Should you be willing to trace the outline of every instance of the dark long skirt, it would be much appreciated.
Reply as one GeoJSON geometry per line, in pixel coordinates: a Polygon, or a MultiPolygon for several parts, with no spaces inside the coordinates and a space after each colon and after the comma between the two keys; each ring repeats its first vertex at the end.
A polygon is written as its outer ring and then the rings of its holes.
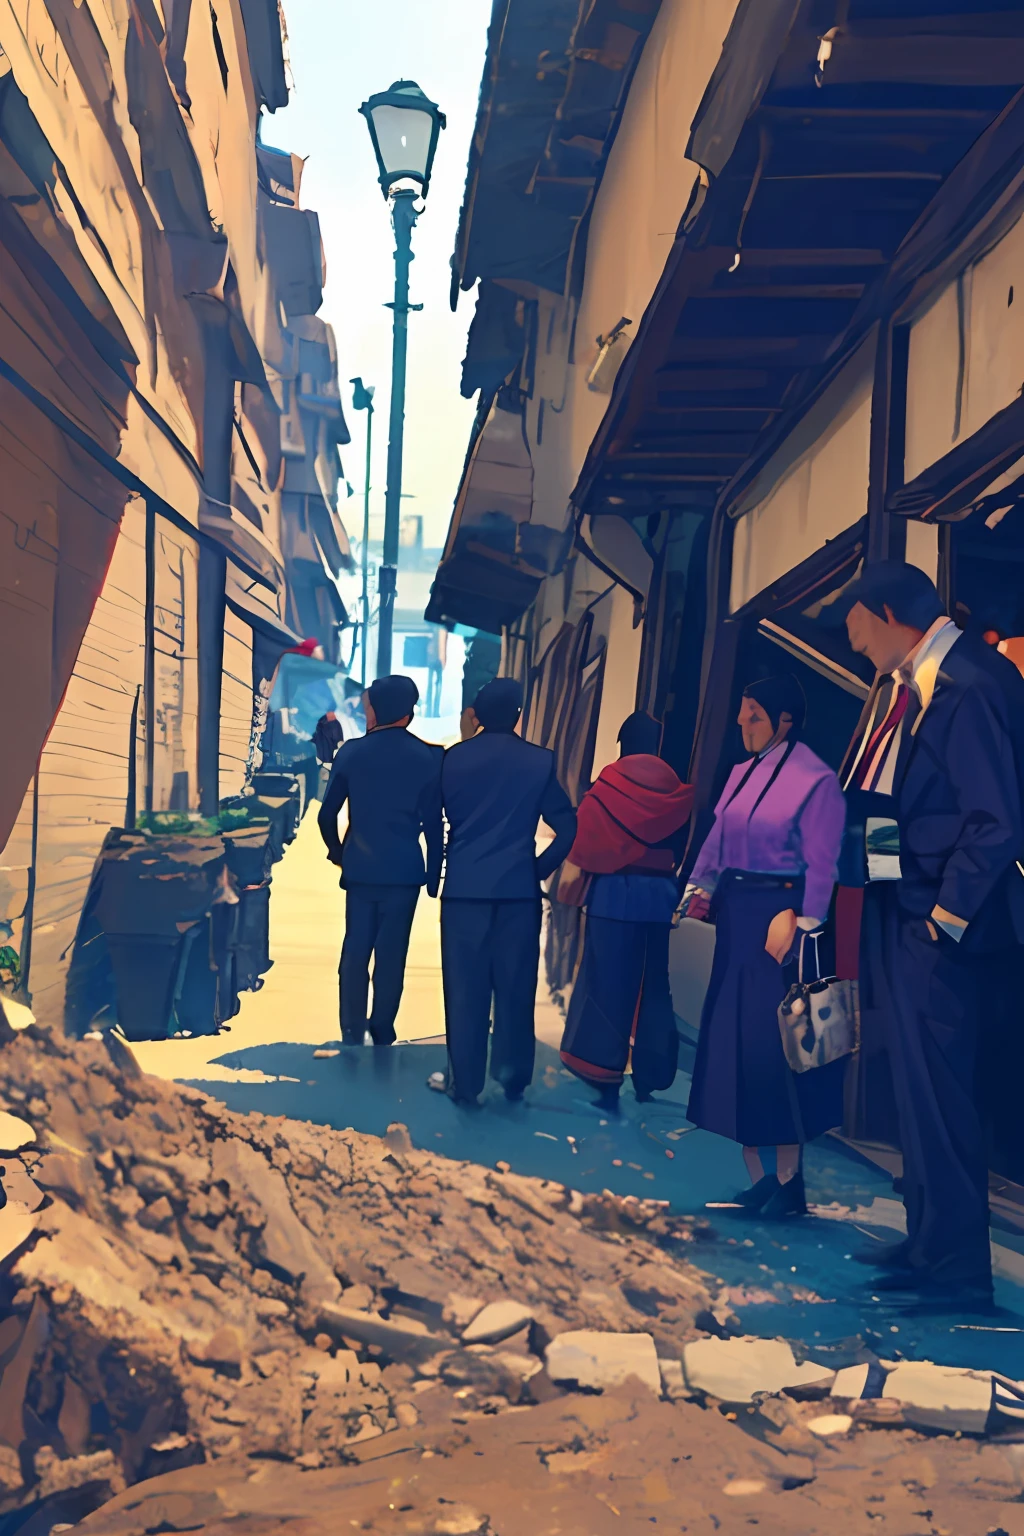
{"type": "Polygon", "coordinates": [[[688,1111],[691,1122],[746,1146],[765,1147],[807,1142],[842,1123],[844,1060],[800,1074],[792,1073],[784,1056],[777,1011],[792,979],[790,968],[781,968],[763,948],[772,918],[788,908],[800,909],[800,881],[789,887],[745,883],[742,876],[727,874],[716,891],[716,946],[711,978],[702,1016],[688,1111]],[[800,1121],[794,1113],[794,1094],[800,1121]]]}
{"type": "Polygon", "coordinates": [[[561,1050],[562,1063],[580,1078],[602,1088],[622,1084],[632,1044],[632,1071],[635,1088],[641,1093],[667,1089],[676,1077],[678,1038],[669,985],[668,956],[669,923],[644,923],[587,917],[581,963],[571,997],[561,1050]]]}

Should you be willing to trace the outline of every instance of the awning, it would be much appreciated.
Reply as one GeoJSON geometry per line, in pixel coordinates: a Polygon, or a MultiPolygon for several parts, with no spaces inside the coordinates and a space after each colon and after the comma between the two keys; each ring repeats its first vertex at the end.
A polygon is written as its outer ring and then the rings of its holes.
{"type": "Polygon", "coordinates": [[[272,271],[276,292],[289,316],[311,315],[318,311],[323,301],[323,262],[319,221],[315,212],[274,202],[261,190],[259,196],[259,210],[264,236],[266,259],[272,271]]]}
{"type": "MultiPolygon", "coordinates": [[[[456,503],[453,529],[476,526],[502,518],[515,525],[529,521],[533,499],[533,470],[521,409],[509,410],[496,400],[492,405],[484,425],[473,446],[456,503]]],[[[515,529],[510,527],[513,543],[515,529]]]]}
{"type": "Polygon", "coordinates": [[[257,634],[272,644],[280,644],[282,651],[301,644],[301,639],[260,597],[254,587],[229,563],[226,586],[226,602],[228,607],[257,634]]]}
{"type": "Polygon", "coordinates": [[[504,554],[477,541],[470,539],[460,545],[456,552],[439,567],[425,615],[428,622],[440,624],[459,624],[499,635],[503,628],[514,623],[534,601],[545,574],[513,555],[504,554]]]}
{"type": "Polygon", "coordinates": [[[532,601],[546,571],[523,557],[519,538],[529,522],[533,501],[533,467],[525,435],[522,409],[512,395],[501,394],[492,402],[471,446],[457,498],[445,548],[426,615],[432,623],[457,622],[496,633],[519,616],[532,601]]]}
{"type": "Polygon", "coordinates": [[[686,153],[688,159],[703,167],[712,177],[719,177],[733,154],[747,120],[760,103],[801,9],[801,0],[740,0],[724,44],[721,57],[696,115],[686,153]]]}
{"type": "Polygon", "coordinates": [[[270,113],[288,104],[288,91],[284,60],[280,13],[277,0],[240,0],[241,9],[257,106],[264,105],[270,113]]]}
{"type": "Polygon", "coordinates": [[[480,278],[499,278],[563,293],[570,265],[578,272],[581,239],[636,64],[662,0],[594,0],[582,8],[577,0],[495,0],[453,267],[452,302],[480,278]]]}
{"type": "Polygon", "coordinates": [[[1024,398],[1018,398],[995,415],[973,435],[957,445],[908,484],[895,491],[888,499],[888,510],[897,515],[940,521],[954,519],[1019,459],[1024,455],[1024,398]]]}

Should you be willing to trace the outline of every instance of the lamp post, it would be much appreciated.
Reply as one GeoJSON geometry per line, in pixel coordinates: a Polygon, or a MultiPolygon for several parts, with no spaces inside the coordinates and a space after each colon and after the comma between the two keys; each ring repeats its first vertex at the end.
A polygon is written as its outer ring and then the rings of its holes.
{"type": "Polygon", "coordinates": [[[445,116],[413,81],[396,81],[387,91],[374,95],[358,109],[366,118],[378,166],[382,195],[391,202],[395,242],[395,290],[393,304],[393,353],[383,557],[378,576],[378,637],[377,676],[391,673],[393,624],[397,577],[404,427],[408,320],[409,311],[423,306],[409,304],[409,269],[412,258],[411,237],[418,216],[417,199],[426,198],[439,134],[446,124],[445,116]]]}
{"type": "Polygon", "coordinates": [[[353,406],[355,410],[366,410],[367,414],[363,523],[361,551],[361,594],[362,616],[361,655],[361,680],[365,689],[369,681],[367,673],[367,658],[369,623],[368,552],[370,511],[372,434],[374,386],[365,386],[360,376],[349,380],[354,387],[353,406]]]}

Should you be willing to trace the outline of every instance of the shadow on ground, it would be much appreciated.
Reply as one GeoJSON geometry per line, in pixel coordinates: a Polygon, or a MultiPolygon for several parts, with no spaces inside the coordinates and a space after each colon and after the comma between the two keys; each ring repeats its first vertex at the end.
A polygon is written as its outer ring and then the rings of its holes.
{"type": "MultiPolygon", "coordinates": [[[[444,1068],[447,1056],[441,1042],[418,1042],[383,1050],[345,1048],[327,1059],[316,1059],[310,1045],[279,1043],[226,1052],[216,1064],[245,1073],[245,1081],[192,1081],[233,1110],[276,1115],[381,1135],[394,1120],[406,1123],[416,1147],[491,1166],[503,1159],[518,1173],[555,1179],[572,1187],[669,1201],[677,1213],[703,1212],[708,1202],[726,1201],[745,1181],[739,1150],[732,1143],[688,1126],[685,1111],[689,1082],[681,1071],[671,1092],[652,1104],[638,1105],[627,1085],[619,1119],[607,1119],[592,1108],[590,1092],[561,1068],[556,1051],[538,1043],[537,1070],[525,1104],[509,1105],[491,1084],[478,1110],[461,1108],[425,1086],[429,1074],[444,1068]]],[[[824,1345],[860,1334],[883,1358],[928,1358],[959,1365],[995,1368],[1024,1379],[1024,1290],[1014,1277],[997,1280],[997,1315],[907,1318],[872,1300],[866,1286],[871,1272],[850,1257],[858,1247],[893,1239],[894,1197],[888,1176],[827,1136],[807,1149],[805,1174],[809,1201],[822,1207],[837,1203],[832,1219],[812,1216],[781,1226],[748,1220],[726,1211],[707,1211],[711,1231],[686,1256],[729,1286],[731,1306],[746,1332],[824,1345]],[[849,1218],[880,1201],[868,1222],[849,1218]]],[[[1024,1260],[1013,1248],[1014,1238],[997,1233],[1006,1267],[1024,1279],[1024,1260]]]]}

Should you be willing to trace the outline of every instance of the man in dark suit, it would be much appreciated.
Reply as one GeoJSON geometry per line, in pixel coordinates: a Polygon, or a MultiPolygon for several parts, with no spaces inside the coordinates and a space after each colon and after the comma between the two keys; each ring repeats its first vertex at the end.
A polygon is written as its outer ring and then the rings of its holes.
{"type": "Polygon", "coordinates": [[[412,923],[421,886],[426,884],[429,896],[437,896],[444,847],[440,794],[441,748],[425,743],[408,731],[419,692],[411,678],[396,675],[377,679],[364,694],[368,734],[339,746],[317,821],[331,861],[342,869],[341,884],[346,893],[345,935],[339,970],[340,1015],[343,1044],[363,1045],[367,1027],[375,1045],[393,1044],[412,923]],[[338,837],[338,815],[347,800],[349,808],[348,826],[343,843],[338,837]],[[373,1008],[367,1022],[370,960],[373,964],[373,1008]],[[426,867],[420,844],[421,833],[427,845],[426,867]]]}
{"type": "Polygon", "coordinates": [[[469,714],[468,728],[480,730],[446,752],[442,773],[443,806],[449,825],[441,909],[441,944],[449,1072],[447,1090],[456,1101],[475,1102],[484,1085],[493,1000],[493,1040],[490,1070],[510,1101],[518,1101],[532,1078],[534,1059],[534,1015],[541,923],[541,882],[553,874],[571,849],[576,830],[576,815],[556,776],[554,753],[527,742],[515,733],[523,703],[519,684],[506,677],[483,686],[469,714]],[[536,852],[536,835],[541,819],[556,835],[539,858],[536,852]]]}
{"type": "Polygon", "coordinates": [[[841,884],[861,852],[866,885],[860,967],[864,1018],[882,1022],[903,1157],[902,1183],[908,1236],[886,1254],[886,1272],[871,1288],[905,1293],[922,1304],[987,1303],[991,1297],[987,1161],[973,1087],[979,1000],[987,977],[1018,940],[1013,919],[1024,893],[1017,863],[1024,849],[1020,770],[1024,763],[1024,682],[1011,664],[962,632],[945,616],[936,589],[925,573],[901,561],[871,564],[843,595],[850,644],[874,663],[879,675],[842,772],[850,810],[841,884]]]}

